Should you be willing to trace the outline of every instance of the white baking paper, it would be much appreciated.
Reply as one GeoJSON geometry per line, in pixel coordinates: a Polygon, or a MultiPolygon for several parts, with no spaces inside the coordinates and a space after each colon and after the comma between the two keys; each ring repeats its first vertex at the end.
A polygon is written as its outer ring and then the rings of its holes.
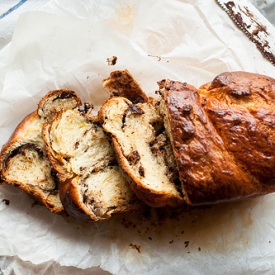
{"type": "MultiPolygon", "coordinates": [[[[5,72],[0,74],[4,81],[0,99],[0,146],[4,144],[23,117],[35,109],[42,96],[51,89],[68,88],[77,91],[83,100],[91,101],[97,108],[108,95],[102,88],[101,81],[113,70],[128,69],[148,95],[154,95],[159,80],[166,78],[187,82],[197,87],[211,80],[218,74],[225,71],[242,70],[275,76],[275,68],[261,54],[254,45],[235,25],[213,0],[179,1],[95,1],[57,0],[49,2],[42,12],[31,12],[20,15],[5,63],[5,72]],[[113,56],[118,57],[116,65],[109,67],[107,59],[113,56]]],[[[12,186],[2,185],[0,190],[0,262],[2,271],[11,274],[21,266],[35,266],[29,274],[62,274],[61,267],[72,268],[76,274],[125,274],[266,274],[275,274],[275,194],[239,202],[221,204],[201,209],[181,210],[176,213],[162,210],[152,211],[148,217],[139,213],[117,216],[104,223],[85,223],[51,213],[42,206],[34,205],[32,199],[12,186]],[[6,263],[14,259],[14,269],[6,263]]]]}

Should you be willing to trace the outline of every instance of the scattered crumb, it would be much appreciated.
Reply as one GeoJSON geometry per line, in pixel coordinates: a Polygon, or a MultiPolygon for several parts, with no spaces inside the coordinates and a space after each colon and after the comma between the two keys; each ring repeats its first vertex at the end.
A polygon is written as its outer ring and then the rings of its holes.
{"type": "Polygon", "coordinates": [[[132,244],[132,242],[129,246],[132,248],[137,250],[139,254],[140,252],[141,254],[140,245],[132,244]]]}
{"type": "Polygon", "coordinates": [[[175,240],[172,240],[168,243],[172,244],[174,241],[175,240]]]}
{"type": "Polygon", "coordinates": [[[115,56],[110,57],[112,58],[107,58],[107,62],[109,66],[111,66],[115,65],[117,61],[117,57],[115,56]]]}
{"type": "Polygon", "coordinates": [[[202,248],[198,247],[198,251],[201,251],[201,249],[202,248]]]}
{"type": "Polygon", "coordinates": [[[151,54],[147,55],[151,57],[155,57],[159,60],[157,61],[161,61],[161,56],[155,55],[149,55],[151,54]]]}
{"type": "Polygon", "coordinates": [[[187,248],[189,244],[189,241],[185,241],[184,244],[185,244],[185,248],[187,248]]]}
{"type": "Polygon", "coordinates": [[[3,202],[7,205],[9,205],[10,204],[10,200],[6,199],[3,199],[2,202],[3,202]]]}
{"type": "Polygon", "coordinates": [[[148,237],[149,240],[152,240],[152,237],[148,237]]]}

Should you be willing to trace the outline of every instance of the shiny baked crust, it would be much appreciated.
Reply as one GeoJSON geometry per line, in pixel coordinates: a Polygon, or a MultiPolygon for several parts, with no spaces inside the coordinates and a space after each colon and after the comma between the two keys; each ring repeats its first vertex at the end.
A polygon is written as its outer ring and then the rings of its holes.
{"type": "Polygon", "coordinates": [[[179,171],[180,178],[185,199],[188,204],[195,205],[215,203],[222,201],[235,200],[242,198],[259,196],[275,191],[275,172],[274,168],[275,162],[275,135],[274,131],[275,123],[275,79],[256,74],[241,72],[221,73],[213,81],[202,86],[198,90],[189,84],[165,80],[158,82],[163,96],[165,108],[164,112],[167,117],[173,150],[179,171]]]}

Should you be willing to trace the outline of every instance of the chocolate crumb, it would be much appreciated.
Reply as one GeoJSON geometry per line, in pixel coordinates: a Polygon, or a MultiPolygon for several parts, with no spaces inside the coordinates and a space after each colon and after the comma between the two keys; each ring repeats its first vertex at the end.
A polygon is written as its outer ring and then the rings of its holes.
{"type": "Polygon", "coordinates": [[[172,244],[174,241],[175,240],[172,240],[168,243],[172,244]]]}
{"type": "Polygon", "coordinates": [[[117,61],[117,57],[115,56],[110,57],[112,58],[107,58],[107,62],[109,66],[114,66],[115,65],[117,61]]]}
{"type": "Polygon", "coordinates": [[[199,247],[198,246],[198,250],[201,251],[201,248],[199,247]]]}
{"type": "Polygon", "coordinates": [[[185,244],[185,248],[187,248],[189,244],[189,241],[185,241],[184,244],[185,244]]]}
{"type": "Polygon", "coordinates": [[[10,200],[6,199],[3,199],[2,202],[3,202],[7,205],[9,205],[10,204],[10,200]]]}
{"type": "Polygon", "coordinates": [[[137,250],[139,254],[140,252],[141,254],[140,245],[132,244],[132,242],[129,246],[132,248],[137,250]]]}
{"type": "Polygon", "coordinates": [[[140,156],[137,150],[135,150],[133,151],[126,156],[125,156],[128,161],[130,165],[134,165],[140,160],[140,156]]]}
{"type": "Polygon", "coordinates": [[[74,144],[74,148],[75,150],[78,149],[79,145],[79,141],[78,141],[74,144]]]}
{"type": "Polygon", "coordinates": [[[142,108],[135,104],[131,104],[126,111],[127,112],[134,114],[138,114],[140,115],[144,114],[144,112],[142,108]]]}
{"type": "Polygon", "coordinates": [[[139,168],[139,173],[141,177],[144,177],[145,175],[145,171],[143,166],[141,164],[139,168]]]}

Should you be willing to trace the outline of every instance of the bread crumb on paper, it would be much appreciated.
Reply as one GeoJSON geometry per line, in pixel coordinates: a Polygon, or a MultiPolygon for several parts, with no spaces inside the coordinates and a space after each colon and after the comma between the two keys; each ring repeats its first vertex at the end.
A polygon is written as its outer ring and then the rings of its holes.
{"type": "Polygon", "coordinates": [[[161,61],[162,57],[161,59],[161,56],[148,54],[149,57],[156,57],[158,61],[161,61]]]}
{"type": "Polygon", "coordinates": [[[139,254],[140,252],[141,254],[140,245],[132,244],[132,242],[129,246],[132,248],[137,250],[139,254]]]}
{"type": "Polygon", "coordinates": [[[112,58],[107,58],[107,62],[109,66],[114,66],[115,65],[117,61],[117,57],[115,56],[110,57],[112,58]]]}
{"type": "Polygon", "coordinates": [[[10,204],[10,200],[6,199],[3,199],[2,202],[3,202],[7,205],[9,205],[10,204]]]}

